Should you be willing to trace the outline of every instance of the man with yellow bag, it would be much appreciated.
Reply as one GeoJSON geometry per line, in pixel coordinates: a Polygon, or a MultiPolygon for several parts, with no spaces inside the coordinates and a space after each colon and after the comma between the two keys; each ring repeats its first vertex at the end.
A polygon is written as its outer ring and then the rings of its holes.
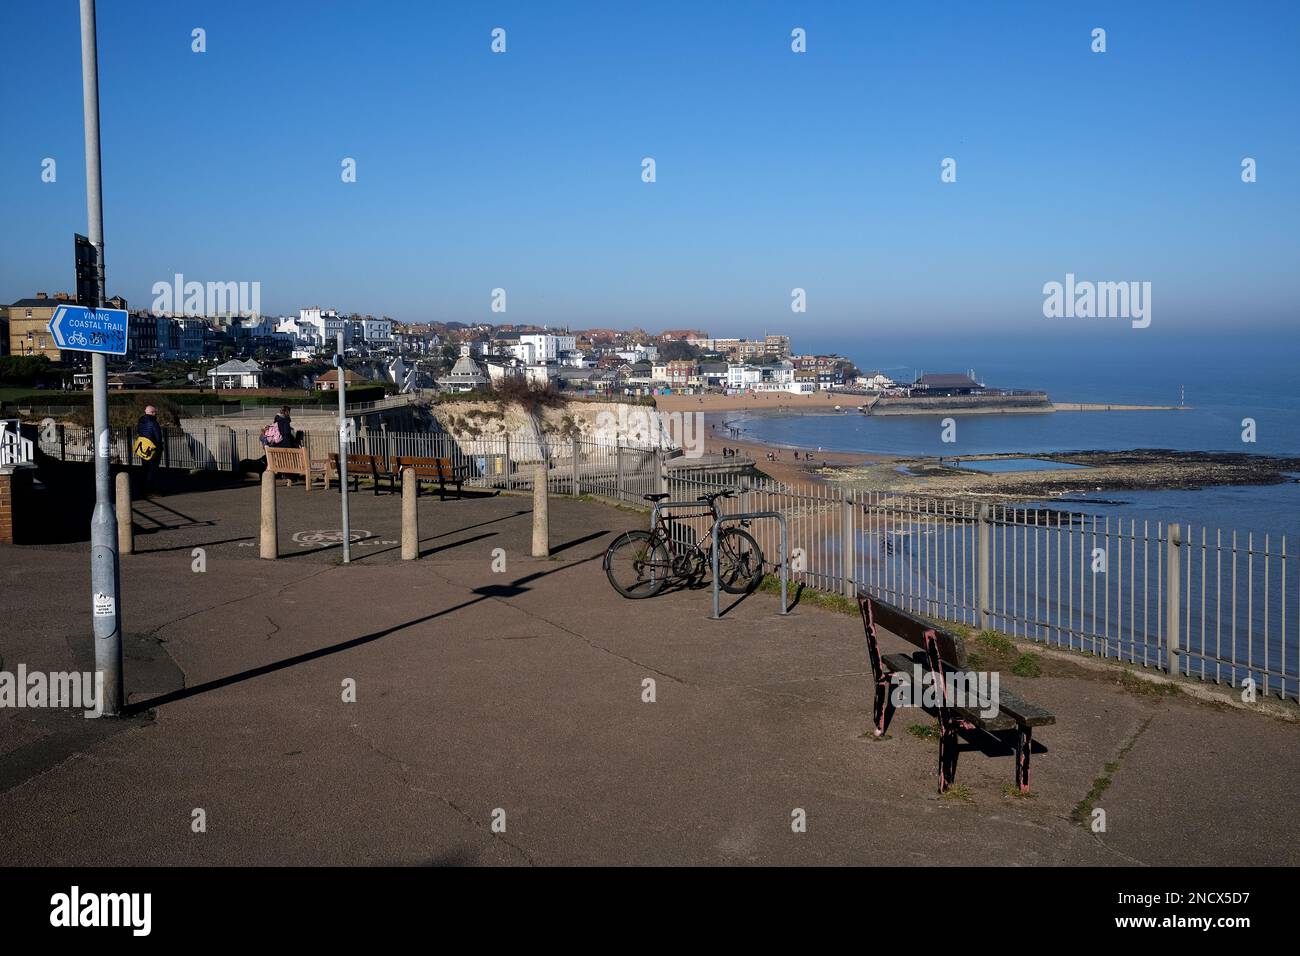
{"type": "Polygon", "coordinates": [[[155,406],[147,405],[137,424],[137,437],[133,445],[133,453],[142,463],[141,479],[137,491],[138,496],[147,497],[158,494],[158,473],[161,461],[161,452],[163,440],[163,431],[157,419],[155,406]]]}

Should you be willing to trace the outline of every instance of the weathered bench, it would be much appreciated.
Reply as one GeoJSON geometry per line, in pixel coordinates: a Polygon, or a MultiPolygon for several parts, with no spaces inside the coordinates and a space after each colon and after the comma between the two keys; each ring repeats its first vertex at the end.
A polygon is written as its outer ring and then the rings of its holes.
{"type": "Polygon", "coordinates": [[[1033,728],[1056,723],[1055,715],[999,687],[998,705],[994,714],[985,717],[977,703],[951,699],[950,677],[954,687],[976,687],[975,672],[967,670],[968,659],[963,638],[866,594],[860,594],[859,602],[875,684],[873,719],[875,736],[883,735],[892,711],[891,690],[902,674],[911,683],[918,666],[922,675],[928,674],[938,701],[937,707],[924,709],[937,711],[940,726],[938,784],[939,793],[946,792],[955,778],[959,732],[982,731],[995,737],[1001,734],[1015,734],[1015,784],[1023,794],[1030,791],[1030,758],[1033,728]],[[881,655],[875,629],[882,628],[922,650],[908,654],[881,655]]]}
{"type": "MultiPolygon", "coordinates": [[[[360,478],[371,477],[375,496],[379,494],[381,481],[387,481],[389,492],[396,492],[396,476],[384,463],[382,456],[362,454],[349,454],[346,456],[347,476],[354,491],[358,489],[360,478]]],[[[340,474],[338,453],[330,453],[330,466],[332,475],[336,476],[340,474]]]]}
{"type": "Polygon", "coordinates": [[[277,479],[283,475],[290,484],[293,476],[301,476],[308,491],[312,488],[314,478],[321,478],[328,489],[328,473],[324,462],[314,462],[310,459],[308,451],[305,447],[289,448],[279,448],[272,446],[265,446],[266,454],[267,468],[277,479]]]}
{"type": "Polygon", "coordinates": [[[438,481],[440,500],[445,500],[447,484],[453,485],[456,495],[460,496],[463,478],[455,469],[451,459],[447,458],[416,456],[398,456],[396,460],[396,470],[399,475],[408,467],[414,470],[416,482],[416,494],[419,494],[420,481],[438,481]]]}

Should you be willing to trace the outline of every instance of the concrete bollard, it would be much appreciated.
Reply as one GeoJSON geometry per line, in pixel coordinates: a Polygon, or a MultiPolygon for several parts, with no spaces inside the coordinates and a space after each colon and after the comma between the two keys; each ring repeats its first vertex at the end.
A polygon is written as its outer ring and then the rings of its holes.
{"type": "Polygon", "coordinates": [[[417,504],[418,485],[414,468],[403,468],[401,476],[402,488],[402,521],[401,554],[402,560],[413,560],[419,557],[419,538],[417,504]]]}
{"type": "Polygon", "coordinates": [[[120,555],[128,555],[134,553],[134,545],[132,503],[130,484],[130,474],[126,471],[119,471],[115,478],[116,498],[115,504],[117,527],[118,551],[120,555]]]}
{"type": "Polygon", "coordinates": [[[276,508],[276,475],[268,469],[261,474],[261,486],[260,557],[264,559],[278,559],[278,530],[276,508]]]}
{"type": "Polygon", "coordinates": [[[548,473],[547,463],[543,461],[537,467],[534,483],[533,512],[532,557],[549,557],[549,523],[547,487],[548,473]]]}

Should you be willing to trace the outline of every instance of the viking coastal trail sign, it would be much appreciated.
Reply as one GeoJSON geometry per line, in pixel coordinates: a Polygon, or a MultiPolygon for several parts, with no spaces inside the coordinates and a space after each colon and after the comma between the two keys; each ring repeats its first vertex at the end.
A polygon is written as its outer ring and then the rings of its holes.
{"type": "Polygon", "coordinates": [[[49,329],[57,347],[63,350],[76,350],[121,355],[127,352],[128,314],[126,310],[100,308],[94,309],[78,305],[59,305],[49,323],[49,329]]]}

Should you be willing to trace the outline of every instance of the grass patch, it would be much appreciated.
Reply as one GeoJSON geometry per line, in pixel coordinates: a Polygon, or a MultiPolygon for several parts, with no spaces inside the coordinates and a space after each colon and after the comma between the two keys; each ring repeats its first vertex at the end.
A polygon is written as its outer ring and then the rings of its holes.
{"type": "Polygon", "coordinates": [[[942,798],[959,802],[974,803],[973,792],[970,788],[960,784],[953,783],[946,792],[942,794],[942,798]]]}
{"type": "Polygon", "coordinates": [[[1179,695],[1182,691],[1176,684],[1147,680],[1137,675],[1130,669],[1124,668],[1117,677],[1116,683],[1125,690],[1142,697],[1159,698],[1179,695]]]}
{"type": "Polygon", "coordinates": [[[993,657],[998,658],[1008,658],[1016,653],[1015,645],[1009,638],[992,630],[984,630],[979,633],[975,639],[976,643],[993,657]]]}
{"type": "Polygon", "coordinates": [[[1095,803],[1111,785],[1112,781],[1111,775],[1118,769],[1118,763],[1108,763],[1105,767],[1106,773],[1095,779],[1089,792],[1073,809],[1071,817],[1075,822],[1085,826],[1090,825],[1095,803]]]}
{"type": "Polygon", "coordinates": [[[940,736],[939,728],[934,725],[914,724],[908,727],[908,732],[914,736],[921,739],[932,740],[937,740],[940,736]]]}
{"type": "MultiPolygon", "coordinates": [[[[788,596],[798,595],[798,604],[822,608],[837,613],[857,616],[860,612],[856,601],[838,594],[816,591],[805,587],[801,589],[793,582],[788,582],[788,596]]],[[[756,590],[780,596],[780,576],[775,574],[765,574],[756,590]]]]}
{"type": "Polygon", "coordinates": [[[1013,674],[1020,677],[1034,678],[1041,675],[1041,660],[1039,656],[1031,653],[1022,653],[1016,659],[1011,669],[1013,674]]]}
{"type": "Polygon", "coordinates": [[[1037,799],[1037,793],[1021,791],[1017,785],[1013,784],[1004,784],[1002,788],[1003,794],[1008,797],[1019,800],[1026,800],[1037,799]]]}

